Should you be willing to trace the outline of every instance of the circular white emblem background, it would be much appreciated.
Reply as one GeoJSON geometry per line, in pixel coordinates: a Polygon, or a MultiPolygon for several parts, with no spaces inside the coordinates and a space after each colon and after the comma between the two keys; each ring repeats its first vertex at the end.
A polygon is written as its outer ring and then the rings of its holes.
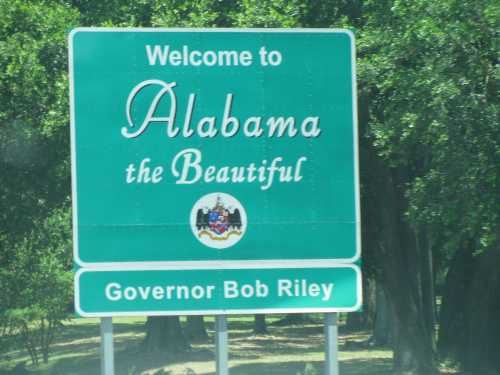
{"type": "Polygon", "coordinates": [[[222,249],[230,247],[239,242],[246,232],[247,222],[247,217],[245,209],[237,199],[230,195],[225,193],[218,192],[205,195],[196,202],[191,210],[190,219],[191,228],[194,235],[201,243],[209,247],[217,249],[222,249]]]}

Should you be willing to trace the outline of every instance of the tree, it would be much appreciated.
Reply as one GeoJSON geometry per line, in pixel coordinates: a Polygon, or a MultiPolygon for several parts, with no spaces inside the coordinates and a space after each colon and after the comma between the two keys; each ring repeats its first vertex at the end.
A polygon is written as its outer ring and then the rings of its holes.
{"type": "Polygon", "coordinates": [[[173,354],[185,351],[190,347],[182,331],[180,321],[178,316],[155,316],[147,318],[146,327],[146,336],[143,345],[144,349],[148,352],[153,352],[160,351],[173,354]]]}
{"type": "MultiPolygon", "coordinates": [[[[487,249],[495,239],[498,223],[498,152],[499,139],[497,95],[492,87],[496,68],[493,17],[498,14],[498,5],[491,1],[477,3],[420,1],[408,3],[367,1],[365,9],[366,23],[360,34],[360,74],[364,95],[369,104],[366,134],[369,138],[366,147],[367,162],[374,174],[365,176],[365,183],[385,201],[377,203],[382,225],[378,226],[376,219],[370,222],[383,234],[373,244],[387,262],[382,263],[384,280],[399,332],[395,345],[395,368],[397,372],[414,373],[429,373],[434,371],[435,355],[433,348],[433,276],[436,272],[432,268],[433,252],[455,251],[457,244],[468,238],[479,238],[487,249]]],[[[373,210],[371,218],[378,218],[373,210]]]]}
{"type": "Polygon", "coordinates": [[[254,334],[267,334],[268,332],[266,322],[265,314],[255,314],[254,317],[254,323],[253,330],[254,334]]]}
{"type": "Polygon", "coordinates": [[[440,322],[439,351],[443,358],[450,358],[461,364],[465,370],[486,372],[499,368],[500,360],[496,354],[500,349],[499,345],[500,325],[496,317],[500,307],[500,280],[498,272],[500,265],[500,246],[497,244],[490,249],[477,254],[471,251],[472,243],[467,241],[455,254],[448,271],[444,288],[440,322]]]}
{"type": "Polygon", "coordinates": [[[347,314],[346,329],[350,331],[371,330],[374,328],[375,322],[375,317],[378,313],[378,307],[383,305],[376,304],[377,301],[376,296],[380,287],[375,281],[375,280],[368,275],[366,270],[363,270],[364,277],[363,278],[363,306],[362,311],[347,314]]]}
{"type": "Polygon", "coordinates": [[[66,33],[69,27],[77,23],[76,13],[64,6],[56,5],[29,4],[25,2],[12,0],[0,3],[0,68],[2,78],[0,82],[0,167],[2,171],[2,183],[0,187],[0,229],[10,237],[16,234],[22,234],[31,229],[33,218],[46,216],[51,209],[61,204],[68,196],[70,191],[69,130],[67,75],[66,33]]]}
{"type": "Polygon", "coordinates": [[[0,3],[0,168],[2,172],[0,191],[0,281],[2,287],[0,299],[0,321],[2,325],[20,333],[19,337],[29,352],[33,363],[37,363],[41,355],[45,363],[49,357],[49,348],[61,320],[68,316],[68,306],[71,302],[71,245],[70,212],[68,208],[68,196],[70,191],[69,154],[69,129],[68,112],[66,33],[71,26],[77,24],[77,13],[65,5],[40,2],[27,3],[23,1],[9,0],[0,3]]]}
{"type": "Polygon", "coordinates": [[[370,345],[383,346],[393,345],[394,340],[394,327],[393,322],[394,320],[393,313],[387,299],[383,286],[379,284],[376,291],[376,311],[373,334],[370,340],[370,345]]]}
{"type": "Polygon", "coordinates": [[[185,329],[184,329],[186,337],[191,340],[204,341],[208,339],[208,334],[205,326],[204,317],[199,315],[191,315],[187,317],[185,329]]]}

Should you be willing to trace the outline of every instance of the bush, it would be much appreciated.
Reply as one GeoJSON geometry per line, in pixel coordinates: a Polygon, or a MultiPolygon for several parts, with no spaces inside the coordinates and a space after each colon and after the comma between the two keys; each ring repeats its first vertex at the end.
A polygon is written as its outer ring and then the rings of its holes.
{"type": "Polygon", "coordinates": [[[67,319],[70,313],[68,307],[72,301],[71,240],[70,209],[58,209],[53,211],[48,218],[40,222],[36,222],[32,231],[26,235],[24,239],[15,245],[12,257],[0,275],[0,284],[7,286],[0,289],[0,300],[7,302],[0,310],[0,321],[6,329],[14,333],[28,352],[34,365],[38,364],[41,355],[44,362],[48,362],[50,346],[58,329],[61,325],[62,320],[67,319]]]}

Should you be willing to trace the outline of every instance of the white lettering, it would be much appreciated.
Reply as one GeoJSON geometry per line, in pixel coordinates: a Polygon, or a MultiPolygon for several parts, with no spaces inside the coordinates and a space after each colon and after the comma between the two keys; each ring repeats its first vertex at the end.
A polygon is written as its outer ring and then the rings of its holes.
{"type": "Polygon", "coordinates": [[[321,129],[319,127],[319,117],[306,117],[302,123],[301,128],[301,132],[304,137],[308,138],[313,137],[317,137],[321,134],[321,129]],[[310,129],[308,129],[308,125],[310,125],[310,129]]]}
{"type": "Polygon", "coordinates": [[[281,296],[279,297],[286,295],[291,297],[292,295],[291,288],[292,290],[292,283],[290,280],[284,279],[279,279],[278,282],[278,296],[281,296]]]}
{"type": "Polygon", "coordinates": [[[308,159],[305,157],[301,157],[296,161],[295,166],[283,166],[283,157],[275,157],[268,165],[268,160],[262,160],[261,165],[256,167],[255,163],[251,163],[247,166],[225,166],[203,165],[201,160],[203,160],[201,151],[197,149],[186,149],[177,153],[173,159],[171,166],[171,171],[176,184],[192,184],[202,181],[206,183],[219,183],[223,184],[231,182],[234,183],[259,182],[261,190],[267,190],[271,188],[276,180],[280,182],[298,182],[302,180],[303,176],[301,171],[303,163],[308,159]]]}
{"type": "Polygon", "coordinates": [[[297,129],[298,121],[292,116],[272,116],[264,120],[267,127],[267,132],[262,127],[263,116],[251,116],[241,120],[236,116],[232,116],[233,94],[229,92],[226,96],[222,118],[218,122],[216,116],[204,116],[200,118],[195,129],[191,129],[191,122],[195,112],[196,94],[190,93],[187,99],[184,121],[181,133],[181,125],[176,125],[177,98],[174,91],[175,82],[168,83],[160,80],[153,79],[144,81],[134,87],[128,97],[126,105],[126,114],[128,125],[121,128],[122,135],[127,138],[134,138],[143,134],[152,123],[166,124],[166,137],[173,138],[180,134],[184,137],[189,138],[196,132],[200,138],[213,138],[220,134],[223,137],[228,138],[236,136],[240,130],[240,123],[245,137],[252,137],[257,138],[263,136],[280,138],[285,136],[291,138],[299,134],[306,138],[318,137],[321,133],[320,125],[320,118],[316,116],[308,116],[303,119],[299,129],[297,129]],[[154,86],[159,90],[150,103],[142,121],[138,121],[137,114],[134,110],[135,99],[142,90],[150,86],[154,86]],[[167,115],[159,116],[160,106],[167,115]],[[162,100],[167,93],[169,100],[162,100]]]}
{"type": "Polygon", "coordinates": [[[146,300],[149,297],[150,293],[151,287],[138,287],[139,295],[140,295],[142,299],[146,300]]]}
{"type": "Polygon", "coordinates": [[[169,83],[159,80],[146,80],[134,87],[128,97],[126,107],[126,114],[128,122],[130,128],[137,128],[132,118],[132,108],[136,95],[144,88],[151,85],[161,86],[160,90],[153,99],[150,105],[146,115],[138,129],[136,131],[129,132],[128,127],[122,127],[121,132],[124,137],[129,138],[134,138],[142,134],[149,125],[153,122],[165,122],[167,125],[167,137],[175,137],[180,129],[174,128],[174,123],[176,111],[176,98],[173,89],[176,84],[175,82],[169,83]],[[170,114],[166,117],[155,117],[154,115],[161,99],[167,92],[170,97],[170,114]]]}
{"type": "Polygon", "coordinates": [[[244,135],[247,137],[259,137],[262,135],[263,131],[261,128],[261,117],[249,117],[245,122],[243,126],[244,131],[244,135]],[[253,125],[253,128],[250,128],[251,125],[253,125]]]}
{"type": "Polygon", "coordinates": [[[176,184],[192,184],[196,182],[200,179],[202,172],[202,168],[200,167],[200,163],[202,159],[200,150],[195,149],[186,149],[179,152],[174,158],[172,162],[172,173],[174,177],[180,177],[176,182],[176,184]],[[178,164],[178,160],[183,158],[182,175],[179,171],[178,164]],[[194,178],[188,179],[191,170],[194,170],[194,178]]]}
{"type": "Polygon", "coordinates": [[[277,137],[282,137],[288,127],[288,136],[293,137],[297,134],[297,130],[295,128],[295,120],[292,116],[285,119],[284,117],[270,117],[267,122],[269,129],[269,137],[274,136],[275,132],[278,131],[277,137]]]}
{"type": "Polygon", "coordinates": [[[232,137],[238,132],[239,128],[239,122],[237,118],[231,116],[231,112],[232,100],[233,94],[228,94],[226,98],[226,102],[224,110],[223,118],[222,123],[221,134],[225,137],[232,137]],[[232,126],[231,131],[228,131],[227,128],[231,124],[232,126]]]}
{"type": "Polygon", "coordinates": [[[152,290],[152,294],[153,298],[159,300],[164,298],[164,289],[158,286],[154,286],[152,290]]]}
{"type": "Polygon", "coordinates": [[[207,137],[212,138],[216,136],[217,132],[215,128],[215,117],[203,117],[199,122],[197,128],[198,135],[203,138],[207,137]],[[205,124],[209,126],[205,130],[205,124]]]}
{"type": "Polygon", "coordinates": [[[155,65],[157,64],[157,60],[159,60],[159,64],[163,66],[166,65],[167,59],[169,54],[170,46],[164,46],[163,49],[159,45],[155,45],[152,52],[150,45],[146,45],[146,50],[149,62],[149,65],[155,65]]]}
{"type": "Polygon", "coordinates": [[[134,288],[132,287],[128,287],[124,289],[123,295],[125,299],[130,300],[135,300],[137,296],[137,290],[134,288]]]}
{"type": "Polygon", "coordinates": [[[164,66],[168,64],[172,66],[177,66],[181,65],[186,66],[190,65],[195,66],[205,65],[208,66],[251,66],[253,58],[251,51],[222,50],[218,51],[208,50],[204,51],[196,50],[190,50],[188,45],[183,45],[181,50],[171,49],[170,45],[153,45],[145,45],[146,53],[149,65],[159,65],[164,66]]]}
{"type": "Polygon", "coordinates": [[[334,286],[334,284],[330,283],[328,284],[321,284],[321,286],[323,293],[324,297],[321,299],[324,301],[326,301],[330,299],[331,298],[334,286]]]}
{"type": "Polygon", "coordinates": [[[269,294],[269,288],[267,284],[263,283],[258,279],[256,281],[256,296],[260,298],[263,298],[268,296],[269,294]]]}
{"type": "Polygon", "coordinates": [[[121,285],[117,283],[111,283],[106,286],[105,290],[105,294],[106,298],[112,301],[117,301],[121,299],[122,297],[121,289],[121,285]]]}
{"type": "Polygon", "coordinates": [[[224,298],[233,299],[231,298],[236,298],[239,296],[238,287],[238,283],[235,281],[224,281],[224,298]]]}
{"type": "Polygon", "coordinates": [[[192,288],[191,293],[194,299],[200,299],[204,297],[205,293],[205,289],[201,286],[197,285],[192,288]]]}

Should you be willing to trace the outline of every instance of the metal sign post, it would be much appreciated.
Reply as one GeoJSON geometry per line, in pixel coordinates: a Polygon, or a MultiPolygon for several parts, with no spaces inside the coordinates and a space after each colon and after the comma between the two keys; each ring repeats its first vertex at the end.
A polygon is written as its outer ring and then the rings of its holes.
{"type": "Polygon", "coordinates": [[[101,375],[114,375],[114,355],[113,340],[113,336],[112,317],[103,317],[100,322],[101,340],[101,375]]]}
{"type": "Polygon", "coordinates": [[[339,375],[338,354],[338,313],[326,313],[325,316],[325,359],[325,375],[339,375]]]}
{"type": "Polygon", "coordinates": [[[215,335],[216,357],[216,375],[228,375],[228,344],[227,321],[227,315],[216,315],[215,320],[215,335]]]}

